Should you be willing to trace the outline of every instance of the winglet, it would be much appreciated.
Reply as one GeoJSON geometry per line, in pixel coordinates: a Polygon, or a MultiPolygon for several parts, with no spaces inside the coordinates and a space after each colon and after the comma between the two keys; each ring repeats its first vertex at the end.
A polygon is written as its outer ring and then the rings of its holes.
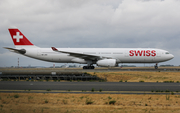
{"type": "Polygon", "coordinates": [[[54,47],[51,47],[53,51],[57,51],[59,50],[54,47]]]}

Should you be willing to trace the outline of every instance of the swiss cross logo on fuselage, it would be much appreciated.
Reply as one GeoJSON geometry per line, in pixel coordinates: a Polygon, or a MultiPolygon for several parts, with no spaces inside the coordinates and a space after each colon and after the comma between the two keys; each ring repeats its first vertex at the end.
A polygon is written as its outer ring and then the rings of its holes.
{"type": "Polygon", "coordinates": [[[152,57],[156,56],[156,51],[154,50],[130,50],[129,52],[129,56],[154,56],[152,57]]]}
{"type": "Polygon", "coordinates": [[[16,42],[20,42],[20,39],[23,39],[23,35],[20,35],[20,32],[16,32],[16,35],[13,35],[13,39],[16,39],[16,42]]]}

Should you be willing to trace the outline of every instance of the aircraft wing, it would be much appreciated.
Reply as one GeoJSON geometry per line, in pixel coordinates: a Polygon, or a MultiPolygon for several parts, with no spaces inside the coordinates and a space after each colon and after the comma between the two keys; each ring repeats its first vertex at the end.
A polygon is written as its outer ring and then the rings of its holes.
{"type": "Polygon", "coordinates": [[[52,47],[51,47],[53,51],[56,51],[57,52],[69,54],[71,56],[81,58],[87,60],[96,60],[105,59],[103,58],[111,59],[111,57],[106,57],[93,55],[80,53],[74,52],[63,51],[56,49],[58,48],[52,47]]]}

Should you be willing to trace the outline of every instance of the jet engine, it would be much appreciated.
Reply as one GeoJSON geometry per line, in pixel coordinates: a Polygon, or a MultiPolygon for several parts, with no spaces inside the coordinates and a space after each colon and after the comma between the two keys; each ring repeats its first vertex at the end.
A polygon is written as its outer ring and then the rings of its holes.
{"type": "Polygon", "coordinates": [[[115,67],[116,65],[116,59],[102,59],[104,60],[99,60],[95,63],[99,66],[106,67],[115,67]]]}

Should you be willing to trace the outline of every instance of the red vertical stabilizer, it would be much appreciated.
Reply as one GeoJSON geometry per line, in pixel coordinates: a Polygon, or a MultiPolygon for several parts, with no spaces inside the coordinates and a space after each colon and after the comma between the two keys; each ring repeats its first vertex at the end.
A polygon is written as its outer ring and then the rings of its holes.
{"type": "Polygon", "coordinates": [[[21,32],[21,30],[20,32],[18,28],[10,28],[8,29],[9,31],[15,46],[20,45],[24,46],[25,45],[29,45],[27,46],[31,45],[33,46],[33,45],[21,32]]]}

